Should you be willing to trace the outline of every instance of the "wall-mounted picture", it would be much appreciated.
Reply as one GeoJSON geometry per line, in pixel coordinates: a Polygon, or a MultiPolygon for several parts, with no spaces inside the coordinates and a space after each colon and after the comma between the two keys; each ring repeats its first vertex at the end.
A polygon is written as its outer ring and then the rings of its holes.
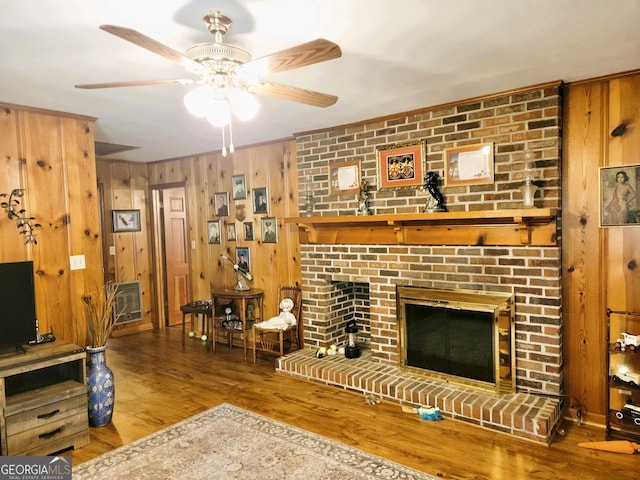
{"type": "Polygon", "coordinates": [[[140,231],[141,229],[140,214],[140,210],[112,210],[113,232],[127,232],[140,231]]]}
{"type": "Polygon", "coordinates": [[[425,153],[425,145],[424,141],[417,141],[398,144],[387,145],[378,147],[378,161],[377,165],[378,183],[378,189],[388,189],[412,187],[418,187],[423,185],[425,153]]]}
{"type": "Polygon", "coordinates": [[[494,155],[492,143],[479,144],[469,145],[444,149],[444,186],[458,186],[492,184],[494,181],[494,155]]]}
{"type": "Polygon", "coordinates": [[[238,174],[232,176],[232,196],[233,200],[246,199],[247,194],[246,183],[246,178],[245,174],[238,174]]]}
{"type": "Polygon", "coordinates": [[[225,223],[226,231],[226,237],[227,241],[236,241],[237,236],[236,233],[236,227],[235,222],[228,222],[230,223],[225,223]]]}
{"type": "Polygon", "coordinates": [[[331,194],[353,193],[357,193],[359,190],[361,180],[360,167],[360,162],[355,160],[330,165],[330,186],[331,194]]]}
{"type": "Polygon", "coordinates": [[[635,226],[640,225],[640,210],[637,195],[640,178],[640,165],[626,165],[628,166],[605,167],[600,168],[601,226],[635,226]]]}
{"type": "Polygon", "coordinates": [[[268,213],[268,202],[267,187],[262,187],[260,188],[255,188],[252,190],[253,196],[253,200],[254,208],[253,212],[256,214],[264,213],[268,213]]]}
{"type": "Polygon", "coordinates": [[[248,248],[244,247],[236,247],[236,263],[240,269],[247,272],[251,272],[250,261],[250,253],[248,248]]]}
{"type": "Polygon", "coordinates": [[[214,195],[214,206],[216,213],[217,217],[225,217],[229,215],[229,192],[216,192],[214,195]]]}
{"type": "Polygon", "coordinates": [[[207,221],[207,228],[208,244],[221,244],[221,229],[220,220],[213,221],[207,221]]]}
{"type": "Polygon", "coordinates": [[[261,220],[261,225],[262,243],[277,243],[278,238],[277,233],[277,219],[274,217],[262,217],[261,220]]]}
{"type": "Polygon", "coordinates": [[[244,240],[247,241],[253,241],[254,239],[254,229],[253,222],[244,222],[243,224],[244,240]]]}

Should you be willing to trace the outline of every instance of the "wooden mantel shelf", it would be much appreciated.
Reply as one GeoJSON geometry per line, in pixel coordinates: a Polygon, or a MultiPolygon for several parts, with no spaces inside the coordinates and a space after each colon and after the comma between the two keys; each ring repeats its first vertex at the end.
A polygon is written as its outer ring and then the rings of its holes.
{"type": "Polygon", "coordinates": [[[543,246],[557,246],[556,210],[548,208],[533,208],[483,211],[377,215],[368,216],[308,217],[285,218],[285,223],[296,223],[299,228],[300,242],[304,244],[351,244],[374,245],[488,245],[513,246],[520,245],[543,246]]]}

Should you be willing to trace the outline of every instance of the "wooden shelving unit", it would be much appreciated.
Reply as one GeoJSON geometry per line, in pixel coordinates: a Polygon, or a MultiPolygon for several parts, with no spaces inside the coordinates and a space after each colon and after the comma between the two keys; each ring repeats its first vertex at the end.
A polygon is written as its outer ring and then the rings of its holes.
{"type": "Polygon", "coordinates": [[[447,245],[558,246],[557,210],[547,208],[502,210],[424,213],[362,216],[316,217],[304,217],[286,218],[284,222],[298,224],[301,244],[417,245],[447,245]]]}
{"type": "Polygon", "coordinates": [[[89,441],[86,378],[86,355],[82,347],[60,341],[50,343],[26,347],[26,353],[17,353],[0,356],[0,441],[2,455],[47,455],[72,446],[76,448],[87,445],[89,441]]]}
{"type": "Polygon", "coordinates": [[[607,438],[627,439],[636,442],[640,442],[640,412],[635,408],[629,409],[628,405],[640,407],[640,357],[640,345],[637,345],[637,341],[631,344],[625,344],[622,332],[630,334],[636,337],[640,335],[640,312],[620,311],[607,309],[607,352],[608,374],[607,395],[608,413],[606,419],[607,438]]]}

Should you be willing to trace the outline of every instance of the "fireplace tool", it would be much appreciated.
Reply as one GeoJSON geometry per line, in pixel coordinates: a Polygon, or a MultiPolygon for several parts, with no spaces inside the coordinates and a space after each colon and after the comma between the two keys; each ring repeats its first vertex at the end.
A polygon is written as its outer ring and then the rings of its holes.
{"type": "Polygon", "coordinates": [[[345,358],[358,358],[361,353],[359,348],[355,341],[355,335],[357,332],[356,320],[349,320],[346,326],[345,331],[348,335],[348,340],[347,345],[345,348],[345,358]]]}

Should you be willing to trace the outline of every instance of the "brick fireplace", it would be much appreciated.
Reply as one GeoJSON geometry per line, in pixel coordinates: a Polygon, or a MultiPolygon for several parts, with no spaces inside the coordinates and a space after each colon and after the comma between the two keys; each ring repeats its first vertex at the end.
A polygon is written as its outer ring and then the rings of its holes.
{"type": "Polygon", "coordinates": [[[299,226],[303,298],[304,349],[279,361],[280,370],[413,405],[434,404],[453,417],[531,440],[548,443],[561,412],[562,372],[560,227],[556,218],[560,207],[561,90],[558,82],[461,102],[297,136],[298,189],[302,206],[305,192],[314,192],[314,219],[292,219],[299,226]],[[514,295],[516,394],[499,395],[405,374],[399,363],[396,285],[502,292],[514,295]],[[443,178],[443,148],[491,142],[494,146],[494,180],[493,184],[449,187],[441,186],[449,213],[421,214],[426,192],[420,189],[379,189],[377,183],[377,148],[421,139],[425,141],[425,171],[435,171],[443,178]],[[359,203],[355,194],[332,195],[328,180],[331,163],[358,160],[362,177],[368,181],[371,217],[354,217],[359,203]],[[358,321],[360,343],[367,349],[361,359],[330,358],[313,359],[316,347],[343,342],[345,315],[358,321]],[[538,174],[536,207],[533,219],[522,212],[521,173],[526,157],[533,157],[538,174]],[[338,288],[353,292],[354,302],[344,314],[337,314],[346,296],[338,288]]]}

